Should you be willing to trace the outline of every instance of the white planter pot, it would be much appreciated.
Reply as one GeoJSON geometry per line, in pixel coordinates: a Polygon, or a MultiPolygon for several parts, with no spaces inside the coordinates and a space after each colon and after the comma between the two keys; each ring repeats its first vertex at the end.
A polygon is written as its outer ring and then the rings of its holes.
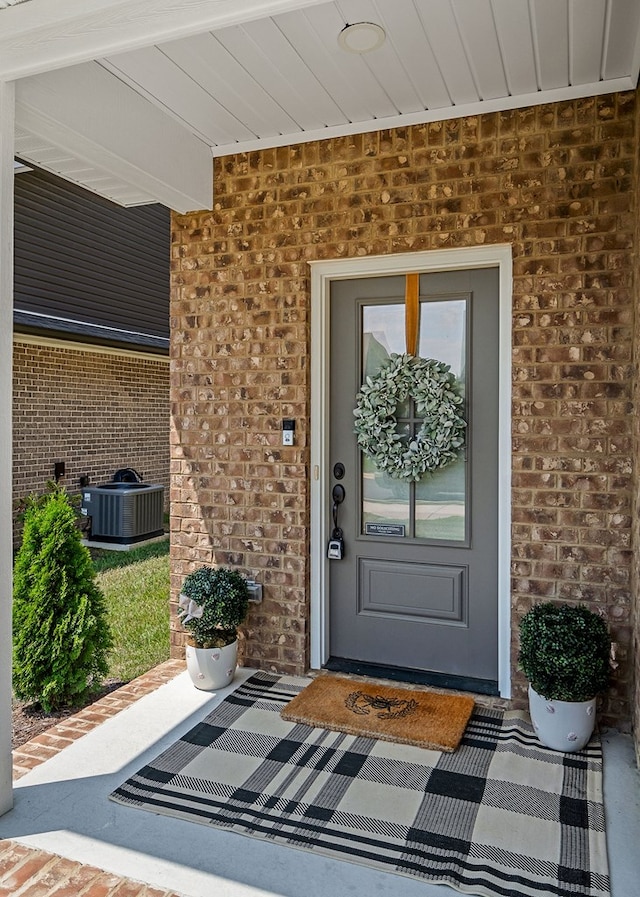
{"type": "Polygon", "coordinates": [[[535,732],[542,744],[554,750],[566,752],[575,752],[583,749],[590,740],[595,725],[596,715],[596,698],[582,702],[571,702],[548,700],[539,694],[529,685],[529,701],[530,713],[535,732]]]}
{"type": "Polygon", "coordinates": [[[222,648],[196,648],[187,644],[186,653],[187,669],[192,681],[196,688],[209,691],[224,688],[232,682],[235,674],[237,663],[237,640],[222,648]]]}

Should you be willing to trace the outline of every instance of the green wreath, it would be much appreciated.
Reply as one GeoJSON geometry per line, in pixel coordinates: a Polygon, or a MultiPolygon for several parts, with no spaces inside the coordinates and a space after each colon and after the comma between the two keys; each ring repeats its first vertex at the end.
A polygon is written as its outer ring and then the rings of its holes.
{"type": "Polygon", "coordinates": [[[444,362],[404,354],[400,355],[393,353],[387,364],[374,376],[368,376],[356,398],[355,423],[358,444],[379,470],[394,478],[418,481],[424,474],[444,467],[456,459],[463,445],[466,422],[462,415],[464,400],[459,382],[444,362]],[[410,397],[414,400],[417,413],[424,416],[419,432],[409,441],[397,432],[397,407],[410,397]]]}

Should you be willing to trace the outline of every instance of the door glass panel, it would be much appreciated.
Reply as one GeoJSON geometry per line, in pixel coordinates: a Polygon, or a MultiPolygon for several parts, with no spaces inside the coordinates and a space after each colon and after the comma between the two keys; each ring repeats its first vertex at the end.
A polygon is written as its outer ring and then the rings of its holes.
{"type": "Polygon", "coordinates": [[[363,506],[362,510],[363,532],[367,532],[367,525],[380,525],[403,526],[405,535],[410,535],[410,486],[408,482],[391,477],[376,468],[374,464],[368,457],[363,455],[362,484],[362,494],[363,506]]]}
{"type": "Polygon", "coordinates": [[[464,459],[459,458],[446,467],[426,476],[416,484],[415,508],[416,518],[416,537],[427,539],[440,539],[450,541],[463,541],[465,537],[465,493],[466,465],[464,459]]]}
{"type": "MultiPolygon", "coordinates": [[[[416,484],[391,477],[377,470],[369,458],[362,456],[362,532],[372,534],[372,525],[388,525],[393,527],[392,535],[431,540],[464,541],[466,537],[467,507],[467,465],[462,457],[445,468],[426,475],[416,484]]],[[[465,299],[421,300],[419,344],[419,355],[424,358],[434,358],[447,364],[465,387],[467,348],[466,329],[467,303],[465,299]]],[[[362,306],[362,345],[363,379],[377,373],[393,353],[403,354],[405,350],[405,318],[403,301],[362,306]]],[[[398,432],[409,434],[420,427],[420,419],[416,415],[410,399],[397,408],[398,432]]]]}

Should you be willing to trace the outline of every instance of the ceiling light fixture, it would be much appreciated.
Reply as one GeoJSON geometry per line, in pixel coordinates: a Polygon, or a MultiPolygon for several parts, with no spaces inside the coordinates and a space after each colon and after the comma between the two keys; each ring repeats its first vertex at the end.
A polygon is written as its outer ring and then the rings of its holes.
{"type": "Polygon", "coordinates": [[[378,24],[367,22],[360,22],[346,25],[338,35],[338,42],[342,49],[352,53],[361,54],[370,52],[380,47],[384,42],[386,38],[386,34],[383,28],[378,24]]]}

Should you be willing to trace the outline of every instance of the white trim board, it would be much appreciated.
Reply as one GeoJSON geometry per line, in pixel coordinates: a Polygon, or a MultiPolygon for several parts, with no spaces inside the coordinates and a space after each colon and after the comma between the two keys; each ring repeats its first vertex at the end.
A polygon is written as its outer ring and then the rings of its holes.
{"type": "Polygon", "coordinates": [[[510,652],[511,624],[510,589],[511,527],[511,417],[512,251],[509,243],[497,245],[337,260],[311,262],[311,541],[311,604],[311,667],[319,670],[328,658],[329,641],[328,586],[328,562],[325,556],[326,535],[329,531],[327,494],[329,486],[329,435],[325,423],[329,418],[329,293],[332,280],[403,274],[410,271],[426,273],[484,267],[499,267],[499,428],[498,445],[499,461],[498,510],[498,684],[500,697],[511,698],[511,656],[510,652]]]}
{"type": "Polygon", "coordinates": [[[394,115],[370,120],[350,122],[346,124],[325,127],[317,130],[293,132],[277,136],[244,140],[238,144],[212,146],[212,157],[216,158],[239,152],[251,152],[271,148],[305,143],[379,131],[450,120],[502,111],[569,101],[581,98],[634,90],[636,86],[631,78],[622,77],[614,80],[575,85],[527,94],[516,94],[505,97],[486,99],[466,104],[394,115]]]}
{"type": "Polygon", "coordinates": [[[60,349],[79,352],[86,354],[94,354],[133,358],[148,361],[160,362],[169,365],[171,360],[168,354],[155,353],[123,348],[119,348],[83,342],[76,340],[67,340],[59,338],[19,333],[15,333],[13,339],[14,343],[60,349]]]}
{"type": "Polygon", "coordinates": [[[3,484],[0,494],[0,815],[12,807],[11,699],[12,655],[12,389],[13,258],[14,121],[15,111],[15,85],[0,82],[0,397],[0,474],[3,484]]]}

